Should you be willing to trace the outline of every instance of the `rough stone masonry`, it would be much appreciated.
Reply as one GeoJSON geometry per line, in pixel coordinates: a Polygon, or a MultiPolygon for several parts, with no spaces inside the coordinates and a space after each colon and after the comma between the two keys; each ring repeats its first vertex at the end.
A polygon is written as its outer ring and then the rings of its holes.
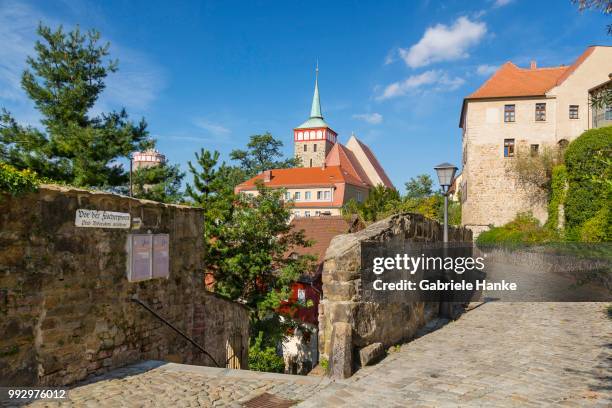
{"type": "MultiPolygon", "coordinates": [[[[419,328],[432,318],[437,316],[439,304],[420,302],[382,304],[362,301],[360,292],[362,260],[362,242],[376,242],[390,250],[406,248],[412,242],[432,243],[442,241],[443,231],[441,224],[417,214],[404,213],[379,221],[358,232],[336,236],[332,241],[326,253],[323,274],[323,299],[319,308],[319,353],[330,362],[330,373],[332,377],[345,378],[351,375],[357,367],[358,355],[357,351],[374,343],[381,343],[385,348],[411,339],[419,328]]],[[[464,228],[449,228],[449,242],[472,242],[472,232],[464,228]]]]}
{"type": "Polygon", "coordinates": [[[0,195],[0,385],[65,385],[134,362],[153,359],[213,366],[212,361],[140,306],[129,299],[136,296],[192,338],[224,366],[229,352],[246,368],[248,344],[248,314],[244,307],[206,292],[203,285],[201,210],[189,207],[163,204],[99,192],[45,185],[36,192],[18,198],[0,195]],[[130,283],[126,277],[127,261],[126,244],[129,232],[169,234],[169,277],[130,283]],[[76,209],[111,211],[130,214],[143,220],[137,231],[127,229],[83,228],[75,226],[76,209]]]}

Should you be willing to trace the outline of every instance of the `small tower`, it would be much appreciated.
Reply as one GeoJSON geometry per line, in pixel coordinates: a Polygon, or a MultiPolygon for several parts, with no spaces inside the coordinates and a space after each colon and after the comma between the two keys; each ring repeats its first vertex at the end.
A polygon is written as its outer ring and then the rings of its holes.
{"type": "Polygon", "coordinates": [[[330,128],[328,124],[324,121],[322,116],[320,102],[318,86],[318,63],[317,65],[315,79],[315,86],[310,116],[309,119],[298,127],[294,129],[294,148],[295,155],[301,162],[303,167],[312,167],[323,166],[327,155],[337,141],[337,133],[330,128]]]}
{"type": "Polygon", "coordinates": [[[147,168],[156,166],[162,164],[166,162],[166,157],[155,149],[150,149],[140,152],[134,152],[132,157],[134,170],[142,168],[147,168]]]}

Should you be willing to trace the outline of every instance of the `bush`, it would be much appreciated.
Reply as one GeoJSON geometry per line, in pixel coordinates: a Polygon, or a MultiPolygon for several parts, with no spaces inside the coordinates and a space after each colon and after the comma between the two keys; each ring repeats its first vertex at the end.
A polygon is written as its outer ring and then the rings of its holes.
{"type": "Polygon", "coordinates": [[[559,221],[559,206],[564,205],[567,193],[567,188],[566,184],[567,180],[567,171],[565,165],[559,165],[554,167],[552,171],[550,200],[548,204],[548,218],[545,226],[554,231],[558,231],[559,221]]]}
{"type": "Polygon", "coordinates": [[[569,186],[566,198],[565,209],[566,226],[569,231],[569,236],[574,239],[580,238],[582,225],[595,217],[599,210],[608,206],[612,197],[610,183],[598,182],[610,177],[610,160],[604,160],[612,155],[612,126],[598,129],[593,129],[585,132],[568,146],[565,155],[565,161],[567,169],[567,178],[569,186]]]}
{"type": "Polygon", "coordinates": [[[19,170],[5,163],[0,162],[0,192],[8,193],[14,196],[34,191],[38,188],[39,180],[35,172],[27,169],[23,170],[19,170]]]}
{"type": "Polygon", "coordinates": [[[482,246],[493,245],[515,246],[516,245],[542,243],[554,241],[557,235],[548,229],[541,226],[538,220],[530,213],[519,213],[514,220],[502,226],[493,228],[480,234],[477,239],[477,244],[482,246]]]}
{"type": "Polygon", "coordinates": [[[283,373],[285,367],[283,358],[277,355],[275,346],[269,345],[263,345],[263,333],[261,330],[249,348],[249,354],[248,358],[249,364],[249,369],[255,371],[272,372],[283,373]]]}
{"type": "Polygon", "coordinates": [[[586,221],[580,228],[580,240],[583,242],[608,242],[612,240],[612,223],[610,217],[610,211],[608,207],[603,207],[598,211],[594,217],[586,221]]]}

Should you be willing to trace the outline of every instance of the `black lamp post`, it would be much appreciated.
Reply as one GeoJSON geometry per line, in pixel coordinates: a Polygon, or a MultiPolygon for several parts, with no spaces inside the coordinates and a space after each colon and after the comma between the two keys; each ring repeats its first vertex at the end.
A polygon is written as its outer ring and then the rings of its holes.
{"type": "Polygon", "coordinates": [[[443,163],[434,167],[437,173],[439,183],[442,188],[444,196],[444,230],[443,241],[444,243],[448,242],[448,193],[454,179],[455,174],[458,169],[457,167],[449,163],[443,163]]]}

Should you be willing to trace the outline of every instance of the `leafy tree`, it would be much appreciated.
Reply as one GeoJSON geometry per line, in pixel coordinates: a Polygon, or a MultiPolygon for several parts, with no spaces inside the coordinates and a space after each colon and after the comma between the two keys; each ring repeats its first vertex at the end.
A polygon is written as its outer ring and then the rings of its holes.
{"type": "Polygon", "coordinates": [[[235,169],[219,162],[219,153],[203,150],[196,157],[198,167],[189,162],[189,168],[193,176],[193,185],[187,185],[186,193],[204,210],[204,236],[207,248],[204,257],[207,270],[215,278],[215,291],[232,299],[239,300],[252,310],[253,321],[258,321],[274,313],[283,299],[287,298],[292,283],[312,266],[312,256],[286,257],[287,250],[295,246],[309,246],[310,242],[305,239],[302,231],[296,232],[289,223],[290,210],[282,201],[283,190],[270,190],[259,184],[256,195],[234,195],[232,185],[227,181],[235,176],[235,169]]]}
{"type": "Polygon", "coordinates": [[[433,182],[430,176],[426,174],[416,175],[416,177],[411,179],[405,183],[406,191],[406,198],[411,199],[421,199],[429,196],[433,194],[433,182]]]}
{"type": "Polygon", "coordinates": [[[109,59],[109,43],[99,45],[100,35],[95,29],[84,34],[78,28],[66,34],[61,26],[56,31],[41,24],[38,28],[38,33],[41,38],[35,45],[35,56],[27,59],[28,68],[22,75],[21,86],[42,115],[43,130],[21,125],[4,109],[0,117],[0,158],[19,169],[31,169],[43,177],[76,185],[102,187],[124,185],[127,181],[127,173],[117,160],[128,156],[132,151],[153,147],[153,142],[149,137],[144,119],[137,123],[132,122],[124,109],[92,116],[90,112],[104,88],[107,75],[117,70],[117,62],[109,59]]]}
{"type": "Polygon", "coordinates": [[[244,173],[245,180],[258,174],[263,171],[271,169],[296,167],[298,163],[297,159],[293,158],[289,159],[282,159],[283,156],[281,150],[283,145],[282,141],[276,139],[268,132],[262,135],[252,135],[248,144],[246,150],[235,149],[230,154],[231,159],[239,162],[239,167],[244,173]]]}
{"type": "Polygon", "coordinates": [[[147,199],[160,202],[169,203],[175,203],[180,202],[183,196],[181,190],[181,183],[185,174],[181,172],[178,165],[168,165],[166,162],[152,167],[141,168],[134,171],[132,175],[133,196],[139,198],[147,199]]]}

